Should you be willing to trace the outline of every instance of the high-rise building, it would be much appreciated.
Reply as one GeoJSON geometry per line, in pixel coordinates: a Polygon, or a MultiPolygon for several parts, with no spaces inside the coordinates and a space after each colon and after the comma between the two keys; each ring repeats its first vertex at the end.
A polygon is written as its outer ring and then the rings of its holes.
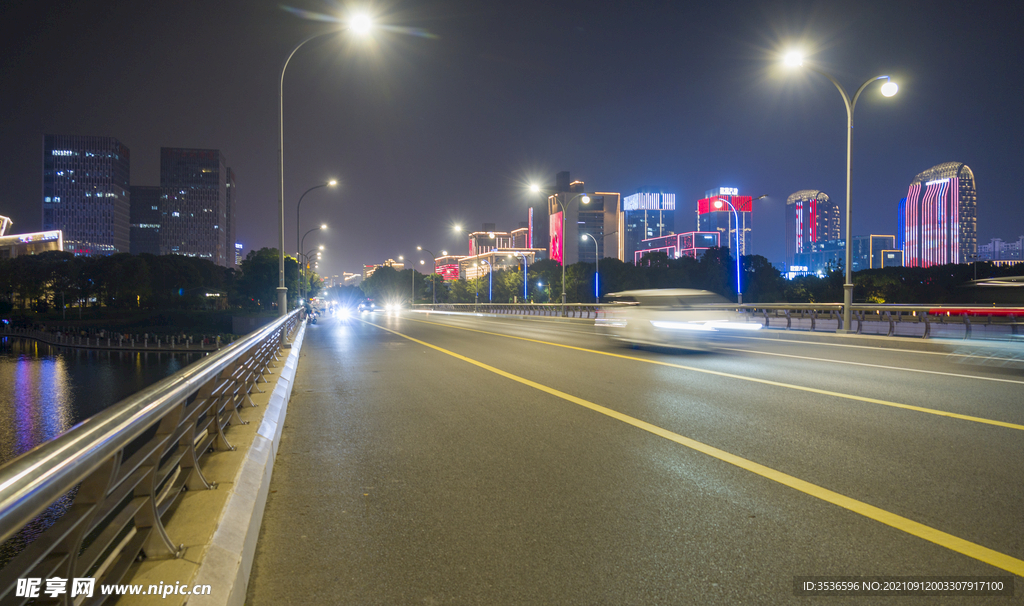
{"type": "Polygon", "coordinates": [[[44,231],[62,230],[64,249],[77,255],[104,255],[129,251],[130,213],[130,151],[114,137],[64,135],[43,135],[43,168],[42,223],[44,231]]]}
{"type": "Polygon", "coordinates": [[[697,232],[717,231],[721,234],[720,241],[722,246],[729,248],[731,255],[735,256],[737,221],[740,235],[739,240],[740,248],[739,255],[744,256],[749,254],[752,225],[752,196],[739,196],[736,188],[721,187],[706,192],[705,198],[698,201],[698,212],[697,232]],[[725,201],[731,202],[736,212],[736,218],[731,207],[725,201]],[[718,204],[718,199],[724,202],[718,204]]]}
{"type": "Polygon", "coordinates": [[[160,224],[161,220],[160,205],[162,189],[158,186],[130,186],[130,254],[139,254],[146,253],[156,255],[160,255],[160,224]]]}
{"type": "Polygon", "coordinates": [[[839,206],[831,201],[828,195],[818,190],[806,189],[794,193],[787,198],[785,225],[786,225],[786,265],[791,266],[795,264],[796,255],[811,252],[812,244],[822,242],[841,239],[839,206]]]}
{"type": "Polygon", "coordinates": [[[228,223],[229,189],[234,189],[233,177],[220,150],[173,148],[161,148],[161,254],[177,254],[209,259],[219,266],[234,267],[234,241],[227,236],[234,231],[228,223]]]}
{"type": "Polygon", "coordinates": [[[639,190],[635,193],[622,199],[618,230],[623,255],[627,261],[633,261],[637,252],[644,249],[641,243],[645,240],[671,235],[674,231],[675,205],[675,193],[655,193],[639,190]]]}
{"type": "Polygon", "coordinates": [[[568,265],[580,262],[594,263],[598,258],[613,257],[622,259],[622,249],[620,245],[619,224],[621,197],[619,193],[609,192],[597,192],[586,194],[584,181],[569,181],[568,171],[557,174],[559,193],[549,196],[547,207],[549,230],[549,258],[568,265]],[[583,239],[585,233],[597,241],[588,238],[583,239]],[[565,259],[562,259],[563,239],[565,259]],[[563,222],[563,208],[565,215],[563,222]]]}
{"type": "MultiPolygon", "coordinates": [[[[886,252],[890,253],[895,250],[895,236],[889,235],[864,235],[851,237],[851,268],[854,272],[866,269],[871,269],[895,265],[896,257],[890,254],[887,258],[886,252]],[[886,257],[890,262],[885,264],[886,257]]],[[[902,255],[900,255],[898,265],[902,265],[902,255]]]]}
{"type": "Polygon", "coordinates": [[[231,168],[227,166],[225,175],[226,181],[225,187],[226,197],[226,220],[227,230],[225,234],[226,238],[227,252],[229,259],[228,267],[238,267],[239,261],[237,254],[233,249],[237,247],[236,238],[236,226],[238,213],[235,174],[231,168]]]}
{"type": "Polygon", "coordinates": [[[977,227],[976,220],[977,198],[974,175],[969,167],[960,162],[950,162],[935,166],[917,175],[911,183],[905,203],[901,201],[902,211],[904,264],[909,267],[924,267],[953,263],[970,262],[977,253],[977,227]]]}

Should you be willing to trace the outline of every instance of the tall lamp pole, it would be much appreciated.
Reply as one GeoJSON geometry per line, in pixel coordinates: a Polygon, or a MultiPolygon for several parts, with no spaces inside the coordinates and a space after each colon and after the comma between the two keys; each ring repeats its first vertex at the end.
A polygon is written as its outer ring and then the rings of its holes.
{"type": "MultiPolygon", "coordinates": [[[[436,289],[435,285],[436,267],[436,255],[431,251],[422,247],[423,246],[417,246],[417,250],[427,252],[431,255],[432,259],[432,273],[431,277],[432,291],[432,303],[436,305],[436,289]]],[[[446,254],[446,251],[442,251],[443,254],[446,254]]]]}
{"type": "Polygon", "coordinates": [[[527,271],[528,263],[527,259],[526,254],[516,250],[513,254],[519,255],[523,258],[524,274],[523,299],[523,303],[526,303],[528,298],[527,291],[527,271]]]}
{"type": "Polygon", "coordinates": [[[738,304],[742,304],[741,278],[740,243],[740,226],[737,212],[734,205],[728,200],[724,200],[721,198],[717,198],[714,203],[715,208],[722,208],[723,204],[728,204],[733,214],[735,223],[736,245],[735,255],[736,259],[736,272],[738,304]]]}
{"type": "Polygon", "coordinates": [[[480,259],[481,262],[488,264],[489,270],[488,274],[489,278],[489,298],[488,302],[491,303],[493,302],[493,266],[490,261],[484,259],[480,259]]]}
{"type": "MultiPolygon", "coordinates": [[[[302,256],[302,250],[304,246],[304,240],[307,235],[316,231],[326,230],[328,226],[326,224],[322,224],[317,228],[315,228],[308,231],[299,239],[299,255],[302,256]]],[[[300,297],[303,290],[303,285],[302,283],[305,277],[305,265],[303,264],[300,268],[300,280],[299,291],[300,297]]],[[[297,260],[301,262],[301,258],[297,260]]]]}
{"type": "Polygon", "coordinates": [[[299,234],[301,229],[300,216],[301,203],[304,197],[309,193],[317,189],[325,187],[333,187],[337,185],[337,181],[333,179],[322,184],[316,185],[306,190],[300,197],[297,204],[296,214],[297,242],[297,251],[301,254],[302,248],[299,234]]]}
{"type": "MultiPolygon", "coordinates": [[[[561,303],[562,307],[560,315],[565,316],[566,295],[565,282],[565,226],[566,222],[567,208],[575,199],[579,198],[582,204],[588,204],[591,198],[585,193],[579,193],[572,197],[563,205],[559,197],[559,193],[544,192],[555,199],[562,211],[562,233],[560,238],[561,242],[562,289],[561,303]]],[[[536,193],[541,192],[540,187],[535,184],[530,186],[530,191],[536,193]]]]}
{"type": "MultiPolygon", "coordinates": [[[[312,40],[320,37],[340,33],[342,29],[313,34],[302,41],[290,52],[283,65],[279,82],[279,218],[279,272],[278,301],[279,315],[283,317],[287,314],[287,288],[285,284],[284,253],[284,214],[284,163],[283,148],[284,140],[283,117],[283,93],[284,77],[291,59],[299,49],[312,40]]],[[[347,28],[358,34],[366,34],[373,28],[372,20],[366,15],[355,15],[349,20],[347,28]]]]}
{"type": "MultiPolygon", "coordinates": [[[[851,168],[853,121],[855,107],[861,93],[871,84],[879,80],[887,81],[881,86],[881,93],[886,97],[893,97],[898,91],[898,86],[887,74],[868,79],[856,91],[852,98],[833,76],[812,66],[805,67],[827,78],[836,86],[842,96],[847,112],[848,123],[847,130],[846,195],[845,256],[845,272],[843,318],[843,328],[836,332],[847,333],[851,331],[851,322],[853,295],[852,270],[851,223],[851,168]]],[[[789,53],[785,58],[785,64],[795,67],[803,65],[803,57],[798,53],[789,53]]]]}
{"type": "Polygon", "coordinates": [[[595,245],[595,302],[599,302],[599,257],[600,255],[598,243],[596,239],[592,234],[586,233],[582,234],[581,241],[585,241],[588,236],[594,241],[595,245]]]}

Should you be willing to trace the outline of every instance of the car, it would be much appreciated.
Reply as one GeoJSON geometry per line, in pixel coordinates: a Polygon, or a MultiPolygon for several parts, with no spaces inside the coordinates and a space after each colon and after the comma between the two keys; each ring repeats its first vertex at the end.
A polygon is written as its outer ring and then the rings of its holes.
{"type": "Polygon", "coordinates": [[[360,312],[373,312],[377,310],[377,308],[374,303],[371,299],[365,299],[358,304],[357,309],[360,312]]]}
{"type": "Polygon", "coordinates": [[[647,289],[610,293],[604,297],[612,305],[604,306],[595,322],[598,332],[613,340],[635,346],[639,345],[700,350],[712,350],[732,339],[762,328],[761,324],[739,313],[727,299],[710,291],[689,289],[647,289]]]}

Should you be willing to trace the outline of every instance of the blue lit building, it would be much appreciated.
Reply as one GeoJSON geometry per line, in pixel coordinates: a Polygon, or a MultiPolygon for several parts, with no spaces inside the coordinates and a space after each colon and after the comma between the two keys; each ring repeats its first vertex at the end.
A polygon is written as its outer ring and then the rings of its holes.
{"type": "Polygon", "coordinates": [[[130,151],[114,137],[66,135],[43,135],[43,168],[42,221],[43,231],[62,230],[64,250],[79,255],[105,255],[130,251],[130,151]]]}
{"type": "Polygon", "coordinates": [[[627,261],[633,261],[637,252],[645,249],[642,243],[645,240],[671,235],[674,231],[675,207],[675,193],[656,193],[639,190],[635,193],[622,198],[618,230],[621,235],[621,245],[623,258],[627,261]]]}

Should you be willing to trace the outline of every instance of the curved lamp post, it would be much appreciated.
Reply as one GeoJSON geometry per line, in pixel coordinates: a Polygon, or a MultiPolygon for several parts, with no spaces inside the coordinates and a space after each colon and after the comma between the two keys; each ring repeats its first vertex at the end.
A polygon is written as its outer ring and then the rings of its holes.
{"type": "Polygon", "coordinates": [[[313,34],[302,41],[290,52],[283,65],[279,82],[279,206],[279,222],[280,226],[279,243],[279,274],[278,299],[279,315],[283,317],[287,314],[287,288],[285,284],[284,255],[284,165],[283,147],[284,141],[283,116],[283,93],[284,77],[291,59],[299,49],[312,40],[320,37],[339,33],[347,29],[361,35],[366,34],[372,29],[372,20],[366,15],[355,15],[349,20],[347,28],[313,34]]]}
{"type": "MultiPolygon", "coordinates": [[[[579,193],[572,197],[563,205],[559,197],[559,193],[543,192],[549,195],[554,197],[562,211],[561,255],[562,277],[562,287],[561,316],[565,316],[566,295],[565,284],[565,228],[567,208],[575,199],[579,198],[582,204],[588,204],[591,198],[585,193],[579,193]]],[[[529,190],[534,193],[540,193],[542,191],[538,185],[532,183],[529,190]]]]}
{"type": "Polygon", "coordinates": [[[423,246],[417,246],[418,251],[428,252],[432,258],[432,273],[431,277],[432,291],[432,303],[436,305],[436,293],[435,280],[434,278],[436,274],[436,255],[431,251],[422,247],[423,246]]]}
{"type": "Polygon", "coordinates": [[[299,235],[300,231],[300,215],[301,203],[304,197],[309,193],[317,189],[325,187],[334,187],[338,184],[336,180],[333,179],[326,182],[312,187],[306,190],[300,197],[297,204],[296,214],[297,230],[297,247],[298,252],[301,252],[302,248],[299,235]]]}
{"type": "Polygon", "coordinates": [[[528,264],[526,254],[518,251],[513,252],[515,253],[510,253],[510,257],[514,254],[522,257],[524,264],[524,283],[523,290],[524,294],[523,299],[523,303],[527,303],[527,268],[528,264]]]}
{"type": "Polygon", "coordinates": [[[488,277],[489,275],[489,298],[488,302],[492,304],[493,292],[493,266],[490,261],[484,259],[480,259],[481,262],[488,264],[489,270],[488,277]]]}
{"type": "MultiPolygon", "coordinates": [[[[887,81],[881,87],[881,94],[886,97],[893,97],[898,91],[898,86],[887,74],[871,78],[864,82],[856,91],[852,98],[833,76],[812,66],[805,66],[810,70],[827,78],[836,86],[842,96],[847,112],[848,123],[847,128],[846,198],[845,253],[845,272],[843,318],[843,329],[836,332],[845,333],[850,332],[853,294],[852,271],[851,214],[851,166],[853,119],[855,107],[861,93],[871,84],[879,80],[887,81]]],[[[794,67],[803,66],[803,58],[801,54],[792,52],[785,56],[785,63],[789,66],[794,67]]]]}
{"type": "MultiPolygon", "coordinates": [[[[305,237],[316,231],[326,230],[329,227],[325,224],[321,224],[318,228],[315,228],[308,231],[299,239],[299,252],[300,256],[304,256],[301,251],[302,251],[305,237]]],[[[305,263],[300,268],[300,283],[299,292],[300,298],[303,290],[303,279],[305,276],[305,263]]]]}
{"type": "Polygon", "coordinates": [[[599,256],[600,256],[598,243],[596,239],[592,234],[584,233],[581,237],[581,241],[585,241],[587,237],[591,238],[595,244],[595,302],[599,302],[599,256]]]}
{"type": "Polygon", "coordinates": [[[715,208],[721,209],[723,204],[728,204],[733,214],[735,223],[736,245],[735,255],[736,259],[736,276],[737,284],[738,304],[742,304],[741,280],[740,251],[740,227],[738,219],[738,214],[733,204],[728,200],[724,200],[721,198],[717,198],[714,203],[715,208]]]}

